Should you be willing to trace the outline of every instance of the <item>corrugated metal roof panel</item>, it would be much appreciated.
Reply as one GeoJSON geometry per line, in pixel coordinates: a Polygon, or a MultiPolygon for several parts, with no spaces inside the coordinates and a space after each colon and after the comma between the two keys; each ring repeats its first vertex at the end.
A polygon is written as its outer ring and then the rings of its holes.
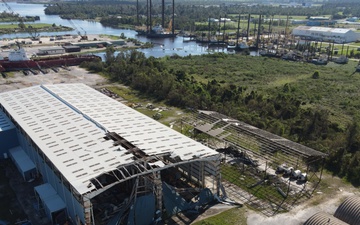
{"type": "Polygon", "coordinates": [[[352,225],[359,225],[360,223],[360,197],[356,196],[350,196],[340,205],[334,214],[335,217],[352,225]]]}
{"type": "Polygon", "coordinates": [[[338,219],[331,215],[324,212],[318,212],[309,218],[304,224],[305,225],[350,225],[338,219]]]}

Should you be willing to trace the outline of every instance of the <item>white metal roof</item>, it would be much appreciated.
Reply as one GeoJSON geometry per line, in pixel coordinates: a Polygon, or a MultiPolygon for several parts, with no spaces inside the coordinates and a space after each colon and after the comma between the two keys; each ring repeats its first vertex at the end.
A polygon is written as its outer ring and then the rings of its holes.
{"type": "Polygon", "coordinates": [[[304,30],[320,32],[324,32],[339,33],[346,33],[353,30],[350,29],[340,28],[322,27],[310,26],[300,26],[293,29],[296,30],[304,30]]]}
{"type": "Polygon", "coordinates": [[[39,48],[39,51],[52,51],[59,50],[63,50],[65,49],[61,46],[55,46],[53,47],[39,48]]]}
{"type": "Polygon", "coordinates": [[[183,160],[187,160],[192,159],[194,155],[200,155],[204,156],[217,154],[217,152],[189,138],[129,107],[83,84],[62,84],[58,85],[46,85],[45,87],[58,96],[102,126],[107,130],[111,132],[115,132],[142,150],[148,155],[159,154],[169,152],[175,152],[183,160]]]}
{"type": "Polygon", "coordinates": [[[0,132],[3,131],[9,130],[14,128],[14,125],[13,124],[1,110],[0,111],[0,132]]]}
{"type": "Polygon", "coordinates": [[[133,162],[133,154],[126,154],[126,150],[118,146],[113,146],[113,142],[104,140],[105,132],[103,128],[111,132],[115,132],[142,150],[149,155],[169,152],[177,154],[183,160],[188,160],[196,156],[207,156],[216,155],[217,152],[181,134],[119,102],[83,84],[59,84],[32,87],[8,92],[0,93],[0,103],[25,131],[79,193],[84,194],[93,188],[88,185],[90,180],[102,173],[113,170],[121,165],[133,162]]]}

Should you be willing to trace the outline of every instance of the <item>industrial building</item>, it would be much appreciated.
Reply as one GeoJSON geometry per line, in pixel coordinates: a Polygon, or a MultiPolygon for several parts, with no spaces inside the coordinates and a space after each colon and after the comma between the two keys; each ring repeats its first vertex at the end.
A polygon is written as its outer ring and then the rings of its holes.
{"type": "Polygon", "coordinates": [[[112,46],[116,45],[117,46],[121,46],[126,44],[124,40],[114,40],[110,41],[92,41],[84,42],[86,41],[75,43],[71,43],[71,45],[79,46],[81,48],[89,48],[101,46],[107,47],[105,46],[112,46]]]}
{"type": "Polygon", "coordinates": [[[61,47],[53,47],[41,48],[39,49],[37,54],[40,55],[50,55],[59,54],[63,54],[65,53],[65,49],[64,48],[60,46],[61,47]]]}
{"type": "Polygon", "coordinates": [[[212,195],[219,192],[220,180],[220,155],[215,151],[189,138],[84,84],[58,84],[56,85],[42,85],[6,92],[0,94],[0,158],[11,159],[14,163],[25,181],[29,182],[41,180],[41,184],[34,187],[34,194],[38,203],[37,207],[54,224],[85,224],[89,225],[136,224],[149,224],[185,210],[197,210],[212,199],[212,195]]]}
{"type": "Polygon", "coordinates": [[[81,50],[80,46],[72,45],[65,45],[61,46],[63,47],[66,53],[76,52],[80,52],[81,50]]]}
{"type": "Polygon", "coordinates": [[[360,39],[360,34],[350,29],[323,27],[300,26],[299,26],[299,27],[293,29],[292,34],[294,36],[306,39],[317,41],[325,41],[339,43],[345,43],[354,42],[360,39]]]}

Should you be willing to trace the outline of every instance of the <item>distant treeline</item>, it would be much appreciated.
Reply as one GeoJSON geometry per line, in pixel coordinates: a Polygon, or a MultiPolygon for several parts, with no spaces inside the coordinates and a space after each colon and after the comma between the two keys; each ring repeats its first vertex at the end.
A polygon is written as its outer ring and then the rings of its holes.
{"type": "Polygon", "coordinates": [[[41,19],[40,18],[39,16],[28,16],[22,17],[18,15],[20,14],[15,14],[4,11],[0,13],[0,22],[33,22],[41,19]]]}
{"type": "MultiPolygon", "coordinates": [[[[207,21],[209,17],[214,18],[225,17],[228,15],[245,14],[264,15],[264,18],[268,18],[273,15],[305,16],[308,17],[313,16],[330,15],[336,19],[344,18],[348,16],[360,16],[360,4],[357,2],[329,2],[325,3],[321,6],[313,7],[285,7],[266,5],[257,5],[235,4],[203,5],[189,4],[176,2],[175,9],[176,18],[175,23],[175,29],[180,30],[185,28],[194,27],[194,22],[203,22],[207,21]]],[[[97,1],[85,2],[80,2],[60,3],[47,6],[45,10],[45,14],[52,15],[59,15],[63,18],[70,19],[90,19],[92,20],[100,18],[103,25],[117,27],[115,26],[132,25],[134,26],[146,24],[146,1],[139,1],[139,21],[137,20],[136,1],[105,1],[103,2],[97,1]]],[[[153,17],[153,23],[160,23],[161,15],[161,1],[152,1],[153,7],[152,13],[153,17]]],[[[171,20],[172,9],[171,1],[167,1],[165,6],[166,24],[171,20]]]]}

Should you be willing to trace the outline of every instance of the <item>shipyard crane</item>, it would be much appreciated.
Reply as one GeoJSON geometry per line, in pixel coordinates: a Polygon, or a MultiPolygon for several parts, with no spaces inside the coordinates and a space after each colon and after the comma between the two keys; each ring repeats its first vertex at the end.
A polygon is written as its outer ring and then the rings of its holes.
{"type": "MultiPolygon", "coordinates": [[[[73,28],[77,33],[80,37],[81,39],[79,40],[88,40],[88,37],[85,30],[81,27],[80,27],[82,31],[83,29],[84,33],[83,35],[78,28],[72,20],[71,18],[66,18],[73,28]]],[[[57,2],[56,5],[57,6],[61,9],[62,9],[62,5],[61,7],[57,2]]]]}
{"type": "Polygon", "coordinates": [[[75,24],[71,19],[67,19],[71,25],[76,31],[77,33],[81,38],[80,40],[88,40],[88,38],[86,34],[86,32],[83,28],[79,27],[84,31],[84,34],[82,34],[75,24]]]}
{"type": "Polygon", "coordinates": [[[7,3],[5,0],[2,0],[3,3],[10,12],[13,16],[14,15],[15,16],[20,14],[15,13],[12,9],[7,3]]]}
{"type": "Polygon", "coordinates": [[[6,7],[10,12],[11,14],[15,16],[15,15],[19,16],[20,23],[24,24],[24,29],[30,36],[32,41],[33,40],[39,40],[39,35],[41,34],[37,34],[36,30],[31,26],[26,27],[24,19],[25,18],[19,15],[19,14],[14,12],[10,6],[10,4],[9,6],[5,0],[2,0],[2,1],[6,7]]]}

